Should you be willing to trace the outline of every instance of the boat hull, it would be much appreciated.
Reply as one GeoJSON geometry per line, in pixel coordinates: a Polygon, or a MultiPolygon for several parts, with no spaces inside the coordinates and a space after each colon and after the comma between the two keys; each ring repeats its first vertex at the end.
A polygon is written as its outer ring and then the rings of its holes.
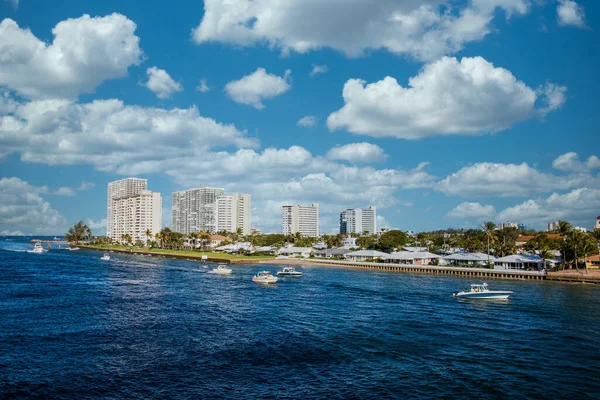
{"type": "Polygon", "coordinates": [[[508,299],[513,292],[505,291],[496,291],[494,292],[491,291],[487,292],[465,292],[467,293],[460,292],[453,295],[458,298],[473,299],[508,299]]]}
{"type": "Polygon", "coordinates": [[[277,275],[279,277],[298,278],[302,277],[302,273],[300,272],[291,273],[283,272],[278,272],[277,275]]]}
{"type": "Polygon", "coordinates": [[[273,278],[266,279],[256,278],[252,278],[253,282],[260,284],[276,284],[278,279],[275,277],[271,277],[273,278]]]}

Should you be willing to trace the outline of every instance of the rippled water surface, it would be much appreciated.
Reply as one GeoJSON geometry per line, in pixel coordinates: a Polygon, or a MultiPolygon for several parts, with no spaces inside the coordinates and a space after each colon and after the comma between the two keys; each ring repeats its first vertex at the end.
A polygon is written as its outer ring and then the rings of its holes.
{"type": "Polygon", "coordinates": [[[297,268],[304,272],[303,278],[282,280],[273,288],[251,283],[252,275],[263,268],[275,272],[282,266],[236,265],[231,278],[207,274],[198,262],[112,253],[110,262],[100,261],[101,252],[52,250],[42,255],[23,252],[33,245],[6,240],[0,243],[0,397],[89,398],[420,398],[465,396],[483,398],[600,398],[600,286],[532,281],[490,280],[490,287],[515,291],[510,301],[456,300],[451,294],[473,282],[459,278],[306,266],[297,268]]]}

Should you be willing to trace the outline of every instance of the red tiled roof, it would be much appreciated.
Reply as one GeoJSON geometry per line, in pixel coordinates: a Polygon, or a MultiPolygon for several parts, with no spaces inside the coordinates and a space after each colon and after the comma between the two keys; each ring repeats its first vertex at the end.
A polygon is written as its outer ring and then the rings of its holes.
{"type": "Polygon", "coordinates": [[[210,240],[213,241],[222,241],[229,240],[229,238],[225,236],[219,235],[211,235],[210,240]]]}

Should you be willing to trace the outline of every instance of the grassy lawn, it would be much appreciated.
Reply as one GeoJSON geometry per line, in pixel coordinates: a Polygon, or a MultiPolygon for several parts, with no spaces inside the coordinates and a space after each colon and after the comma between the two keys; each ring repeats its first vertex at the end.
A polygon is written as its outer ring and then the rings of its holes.
{"type": "MultiPolygon", "coordinates": [[[[276,258],[273,256],[262,256],[248,255],[250,256],[215,252],[209,251],[187,250],[177,250],[153,248],[142,247],[144,248],[132,248],[134,253],[137,252],[147,252],[155,254],[175,255],[199,258],[205,254],[208,258],[215,259],[231,260],[248,259],[269,259],[276,258]]],[[[87,247],[100,249],[129,250],[129,247],[121,245],[90,245],[87,247]]]]}

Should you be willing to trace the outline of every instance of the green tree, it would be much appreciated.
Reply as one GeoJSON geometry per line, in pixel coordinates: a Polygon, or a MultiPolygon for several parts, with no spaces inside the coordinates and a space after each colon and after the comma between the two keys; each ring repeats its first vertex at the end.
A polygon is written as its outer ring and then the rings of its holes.
{"type": "Polygon", "coordinates": [[[121,236],[121,240],[129,245],[131,245],[133,241],[131,235],[129,234],[122,234],[121,236]]]}
{"type": "Polygon", "coordinates": [[[482,225],[483,229],[487,238],[487,245],[488,263],[488,267],[490,263],[490,244],[494,244],[496,241],[497,237],[496,228],[496,224],[491,221],[489,221],[482,225]]]}
{"type": "Polygon", "coordinates": [[[408,241],[408,237],[405,232],[398,230],[391,230],[382,234],[379,239],[377,246],[383,251],[389,252],[401,247],[405,245],[408,241]]]}
{"type": "Polygon", "coordinates": [[[151,230],[149,229],[148,228],[145,232],[146,239],[147,243],[152,240],[153,235],[151,230]]]}
{"type": "Polygon", "coordinates": [[[89,227],[85,224],[83,220],[81,220],[76,223],[70,228],[68,230],[65,236],[65,240],[68,242],[73,242],[78,243],[82,241],[87,241],[92,239],[92,233],[89,227]]]}
{"type": "Polygon", "coordinates": [[[567,221],[560,220],[558,224],[557,231],[561,236],[562,240],[561,252],[563,260],[563,270],[567,264],[567,240],[573,229],[570,223],[566,222],[567,221]]]}

